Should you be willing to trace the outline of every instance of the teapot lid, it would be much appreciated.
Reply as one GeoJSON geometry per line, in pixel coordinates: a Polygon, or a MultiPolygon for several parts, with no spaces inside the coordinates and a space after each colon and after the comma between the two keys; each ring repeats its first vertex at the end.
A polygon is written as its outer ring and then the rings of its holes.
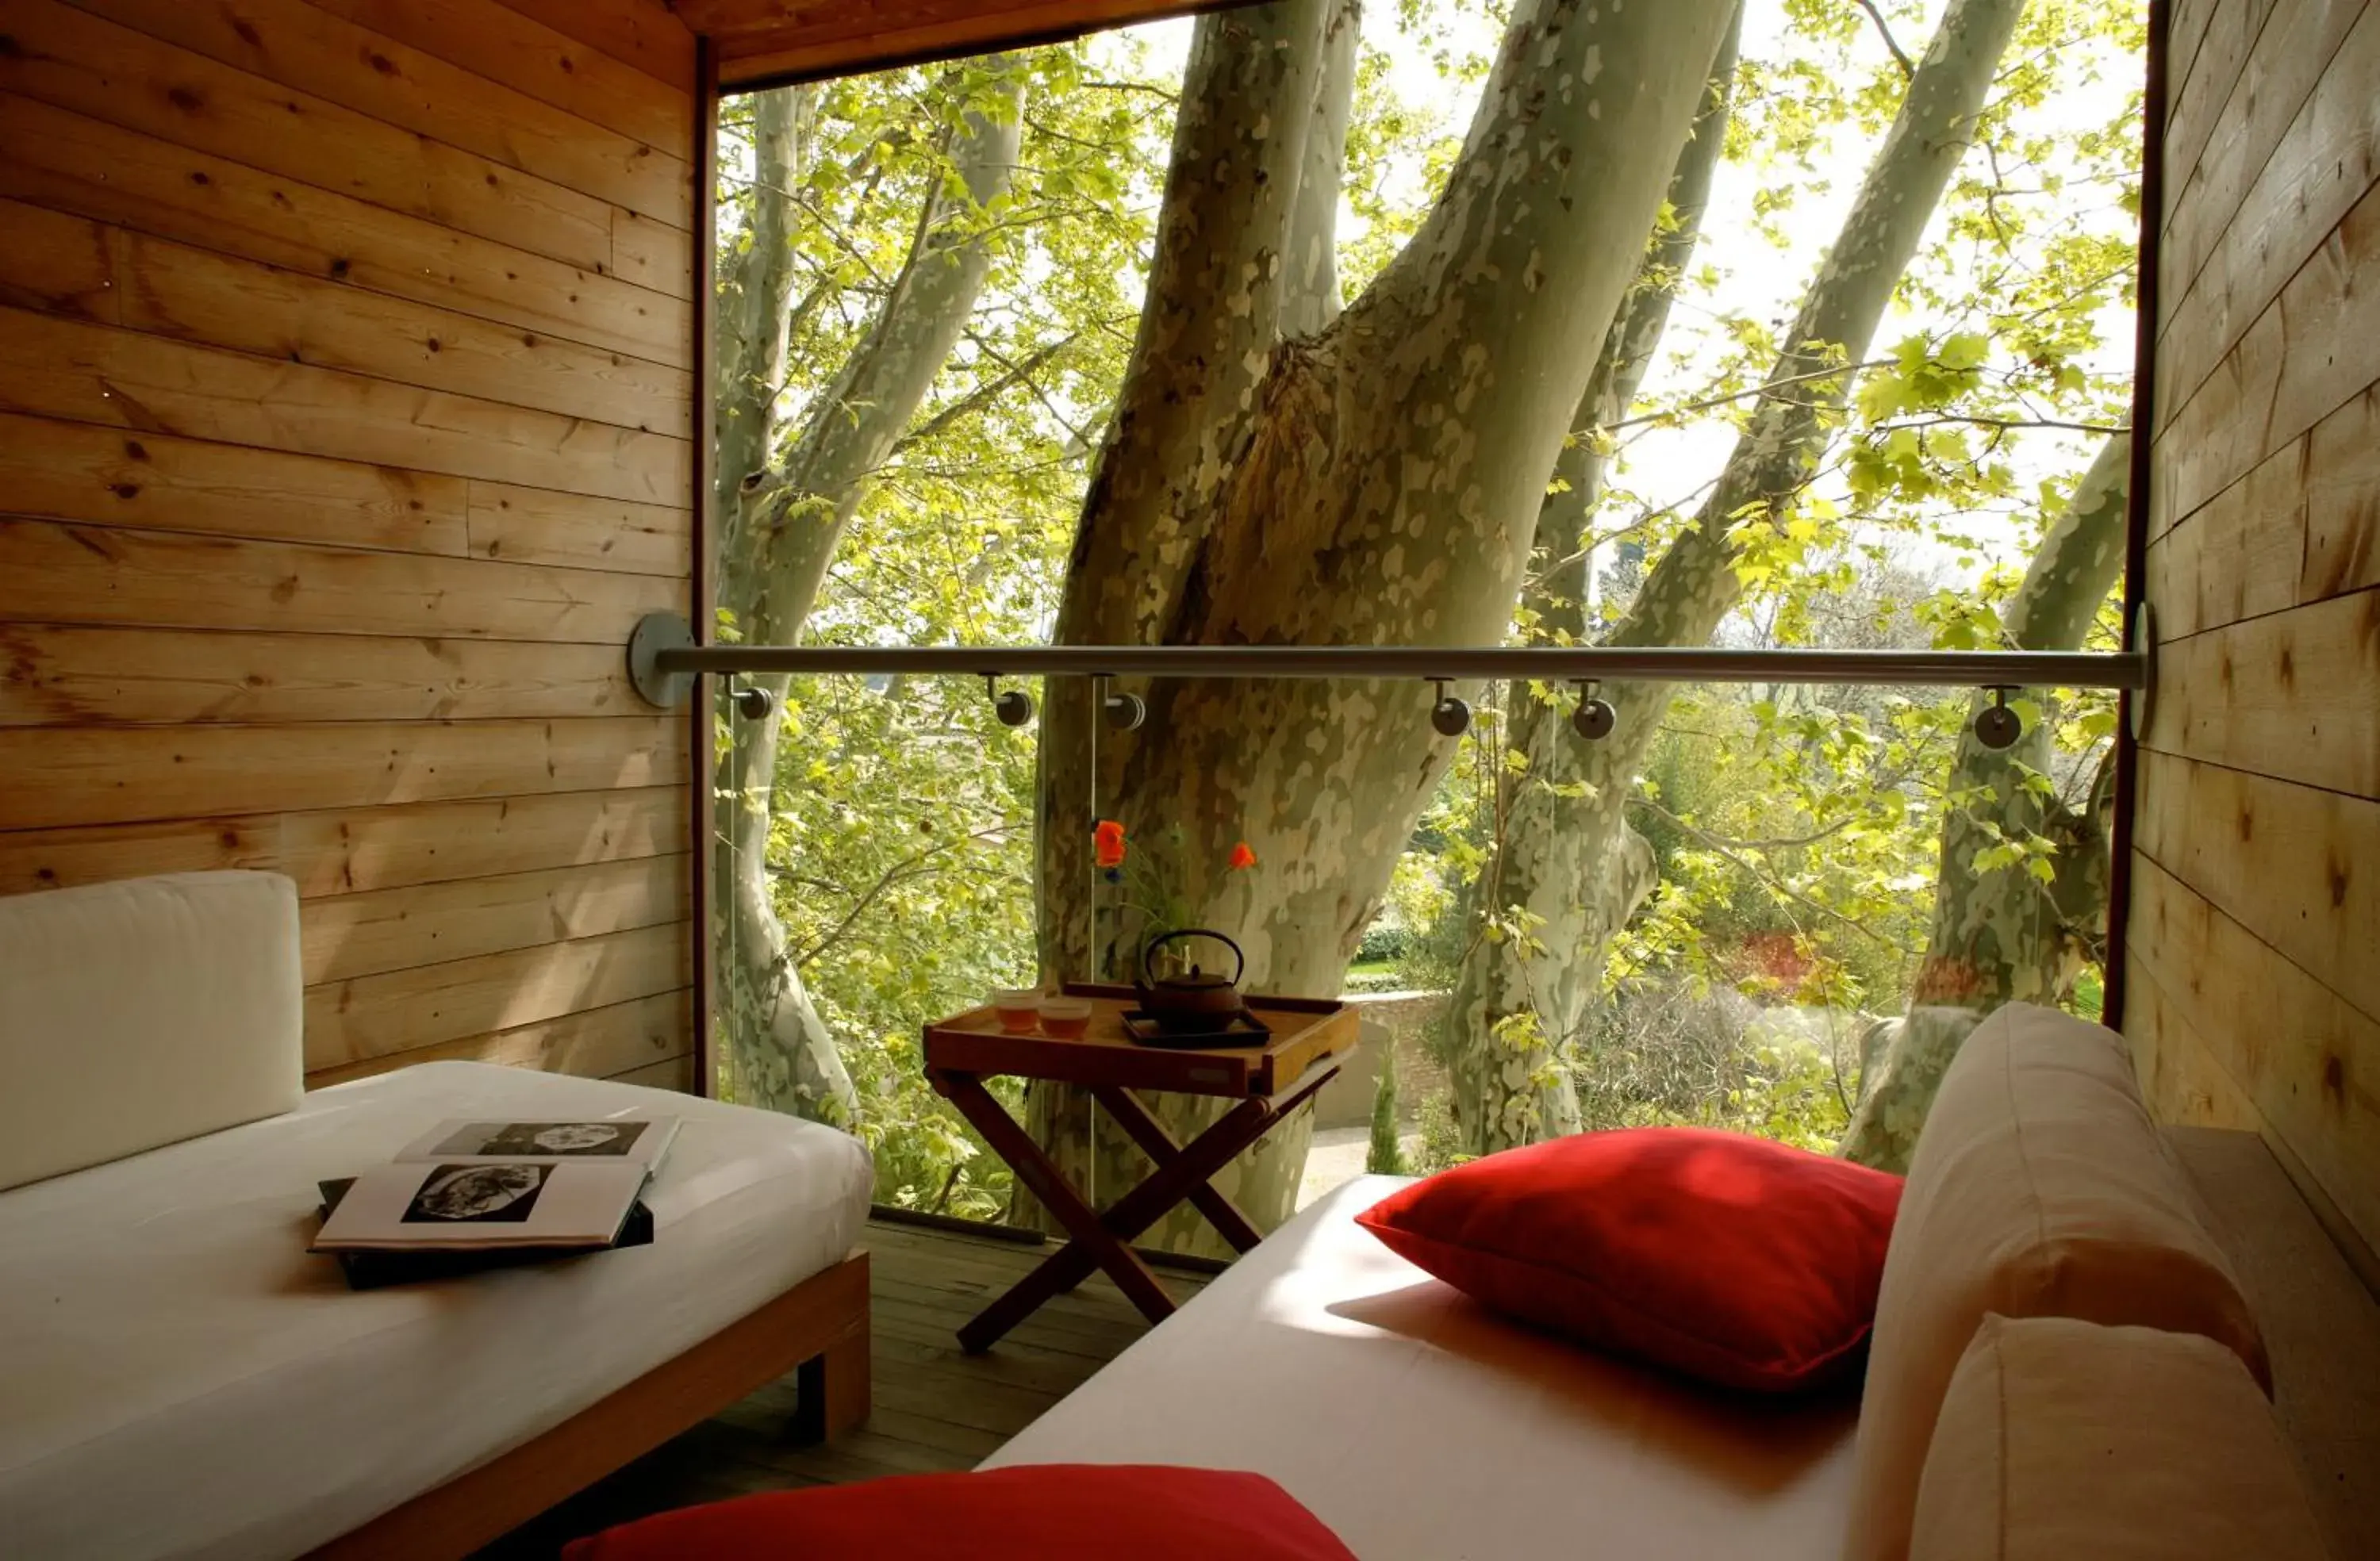
{"type": "Polygon", "coordinates": [[[1156,976],[1153,985],[1163,989],[1218,989],[1232,986],[1234,983],[1220,974],[1204,972],[1200,966],[1194,964],[1186,974],[1156,976]]]}

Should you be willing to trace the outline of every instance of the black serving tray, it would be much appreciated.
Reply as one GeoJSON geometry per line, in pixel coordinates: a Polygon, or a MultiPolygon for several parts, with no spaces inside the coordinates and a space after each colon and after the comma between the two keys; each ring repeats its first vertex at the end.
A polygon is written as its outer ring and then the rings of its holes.
{"type": "Polygon", "coordinates": [[[1139,1045],[1169,1049],[1218,1049],[1267,1045],[1272,1038],[1272,1030],[1245,1008],[1229,1027],[1217,1031],[1188,1033],[1165,1031],[1142,1010],[1126,1010],[1120,1018],[1126,1035],[1139,1045]]]}

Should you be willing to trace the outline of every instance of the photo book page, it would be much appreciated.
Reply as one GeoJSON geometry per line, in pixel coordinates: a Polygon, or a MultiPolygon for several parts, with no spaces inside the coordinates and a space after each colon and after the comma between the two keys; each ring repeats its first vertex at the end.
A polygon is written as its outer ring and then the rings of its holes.
{"type": "Polygon", "coordinates": [[[613,1246],[650,1176],[644,1164],[631,1158],[495,1162],[447,1160],[395,1163],[363,1173],[338,1202],[311,1246],[317,1252],[542,1247],[586,1250],[613,1246]]]}
{"type": "Polygon", "coordinates": [[[442,1121],[397,1153],[398,1162],[437,1161],[456,1164],[516,1163],[540,1160],[634,1163],[650,1170],[658,1168],[680,1125],[676,1117],[620,1117],[590,1119],[515,1121],[455,1119],[442,1121]]]}

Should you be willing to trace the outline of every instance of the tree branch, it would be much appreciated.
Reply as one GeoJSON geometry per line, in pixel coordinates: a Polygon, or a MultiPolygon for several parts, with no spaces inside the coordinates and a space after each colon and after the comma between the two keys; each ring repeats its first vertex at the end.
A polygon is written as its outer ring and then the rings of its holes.
{"type": "Polygon", "coordinates": [[[942,841],[901,860],[887,869],[862,893],[843,917],[816,942],[790,956],[795,967],[807,966],[839,942],[872,904],[895,884],[923,875],[927,865],[935,858],[1007,831],[1029,828],[1029,821],[1003,821],[942,841]]]}
{"type": "Polygon", "coordinates": [[[1764,886],[1815,914],[1838,923],[1883,948],[1906,958],[1910,951],[1853,918],[1815,901],[1788,886],[1728,847],[1724,842],[1642,794],[1630,796],[1629,805],[1652,811],[1764,886]]]}
{"type": "Polygon", "coordinates": [[[2130,431],[2126,426],[2044,418],[2008,418],[1977,414],[1946,414],[1924,418],[1901,419],[1872,425],[1870,432],[1957,424],[2007,430],[2028,429],[2052,429],[2109,436],[2123,435],[2130,431]]]}
{"type": "Polygon", "coordinates": [[[895,444],[892,455],[897,455],[917,442],[930,439],[972,412],[1025,381],[1078,339],[1078,331],[1042,345],[1020,363],[1012,363],[985,348],[986,354],[1003,368],[1003,373],[977,386],[907,431],[895,444]]]}
{"type": "Polygon", "coordinates": [[[1872,0],[1853,0],[1871,18],[1885,45],[1898,65],[1905,79],[1914,76],[1915,67],[1911,58],[1896,41],[1879,6],[1872,0]]]}
{"type": "Polygon", "coordinates": [[[1604,433],[1674,418],[1721,405],[1766,395],[1779,389],[1890,366],[1893,359],[1870,359],[1775,379],[1740,391],[1696,400],[1681,405],[1607,423],[1601,428],[1604,433]]]}

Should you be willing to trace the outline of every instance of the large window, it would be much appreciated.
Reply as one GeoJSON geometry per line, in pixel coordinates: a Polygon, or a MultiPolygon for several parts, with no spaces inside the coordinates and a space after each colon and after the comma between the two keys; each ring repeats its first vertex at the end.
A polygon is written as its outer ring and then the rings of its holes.
{"type": "MultiPolygon", "coordinates": [[[[1860,9],[1680,4],[1650,20],[1581,17],[1524,51],[1501,46],[1544,6],[1271,6],[733,100],[722,127],[718,640],[771,644],[1713,645],[1741,648],[2113,649],[2125,531],[2143,22],[2133,5],[1964,0],[1860,9]]],[[[1152,930],[1215,926],[1240,941],[1254,986],[1363,1002],[1380,1039],[1314,1114],[1242,1168],[1238,1188],[1260,1222],[1364,1166],[1421,1168],[1579,1128],[1656,1121],[1718,1122],[1890,1163],[1907,1153],[1934,1070],[1980,1012],[2016,998],[2095,1011],[2104,949],[2115,696],[2097,688],[1715,683],[1051,678],[1028,724],[1005,725],[979,678],[753,675],[723,689],[716,743],[721,950],[714,1047],[725,1094],[849,1123],[876,1147],[882,1202],[999,1218],[1008,1178],[919,1074],[917,1028],[1005,985],[1123,975],[1152,930]],[[1975,722],[2004,701],[2019,734],[1992,747],[1975,722]],[[1144,707],[1136,728],[1111,720],[1109,695],[1144,707]],[[1468,726],[1432,720],[1444,696],[1468,705],[1468,726]]],[[[1070,1153],[1129,1161],[1099,1130],[1070,1153]]],[[[1017,1103],[1050,1132],[1067,1102],[1017,1103]]]]}

